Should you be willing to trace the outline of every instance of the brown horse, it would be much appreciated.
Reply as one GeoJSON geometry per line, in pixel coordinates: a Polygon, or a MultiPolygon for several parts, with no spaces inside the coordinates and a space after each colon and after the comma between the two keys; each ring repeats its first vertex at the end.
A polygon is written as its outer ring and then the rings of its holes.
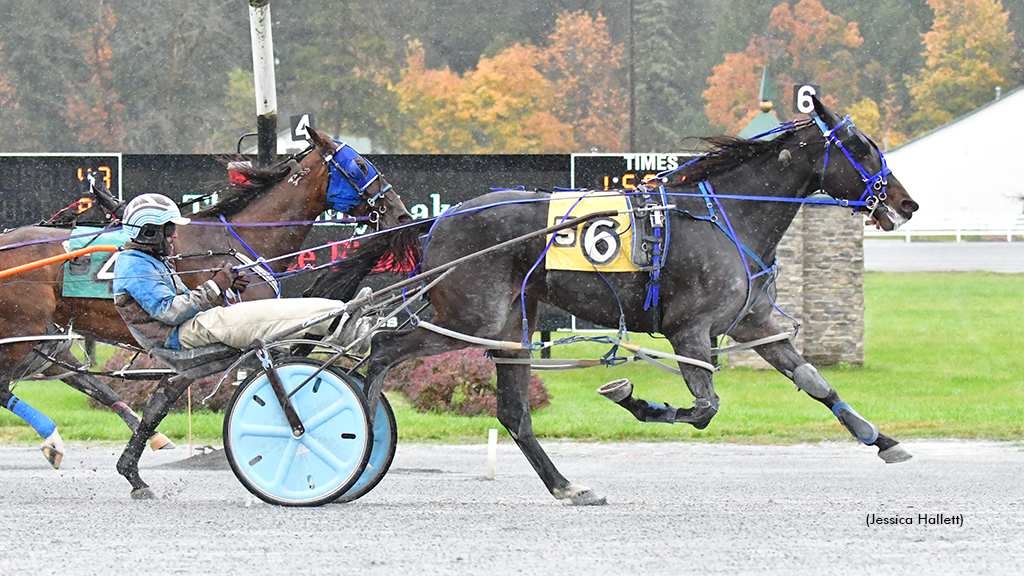
{"type": "MultiPolygon", "coordinates": [[[[298,157],[271,168],[240,168],[244,182],[234,183],[216,204],[191,216],[195,223],[219,223],[222,215],[231,225],[274,222],[305,222],[296,225],[237,227],[198,225],[180,226],[175,246],[181,257],[176,266],[188,286],[193,287],[210,277],[208,272],[188,273],[219,268],[228,251],[251,252],[267,259],[299,251],[312,226],[308,223],[332,207],[356,216],[367,216],[381,229],[412,221],[411,215],[381,175],[347,203],[355,207],[341,206],[328,200],[330,170],[327,160],[339,147],[323,133],[310,129],[313,148],[298,157]],[[191,256],[210,251],[215,255],[191,256]]],[[[99,298],[69,298],[62,295],[64,263],[54,263],[0,279],[0,339],[39,336],[57,329],[111,342],[134,343],[134,339],[114,307],[112,300],[99,298]]],[[[44,438],[43,453],[55,468],[59,466],[64,448],[54,422],[12,394],[10,384],[46,367],[45,375],[55,376],[114,410],[134,432],[141,421],[108,386],[88,374],[70,372],[57,365],[47,366],[33,350],[40,342],[29,340],[0,345],[0,404],[26,420],[44,438]]],[[[0,235],[0,271],[66,253],[62,241],[70,235],[68,229],[28,226],[0,235]]],[[[268,283],[255,283],[244,293],[245,300],[273,297],[277,291],[268,283]]],[[[78,364],[66,347],[45,351],[67,364],[78,364]]],[[[274,273],[282,273],[289,262],[285,259],[267,263],[274,273]]],[[[153,450],[168,442],[161,434],[150,438],[153,450]]],[[[370,164],[358,156],[353,160],[365,171],[370,164]]]]}

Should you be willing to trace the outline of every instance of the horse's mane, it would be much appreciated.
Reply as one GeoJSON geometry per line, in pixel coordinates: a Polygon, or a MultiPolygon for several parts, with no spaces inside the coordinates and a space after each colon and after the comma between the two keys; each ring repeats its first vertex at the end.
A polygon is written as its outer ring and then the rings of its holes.
{"type": "Polygon", "coordinates": [[[231,169],[237,171],[245,180],[238,182],[233,181],[226,192],[220,193],[217,203],[204,208],[189,217],[197,218],[223,216],[228,217],[237,214],[253,201],[257,199],[280,182],[290,174],[291,166],[285,163],[267,167],[249,166],[238,166],[232,165],[231,169]]]}
{"type": "Polygon", "coordinates": [[[758,139],[754,140],[729,136],[708,136],[688,138],[687,140],[695,140],[700,143],[703,154],[690,164],[678,172],[673,176],[682,176],[684,180],[692,182],[704,180],[762,156],[777,153],[787,135],[803,126],[799,126],[785,131],[773,140],[758,139]]]}
{"type": "Polygon", "coordinates": [[[419,237],[428,230],[434,220],[424,220],[417,223],[394,230],[387,230],[366,238],[358,239],[358,245],[349,249],[344,258],[323,271],[309,288],[302,295],[306,297],[323,297],[348,301],[354,296],[360,283],[379,264],[388,269],[410,269],[418,264],[422,254],[422,246],[419,237]]]}

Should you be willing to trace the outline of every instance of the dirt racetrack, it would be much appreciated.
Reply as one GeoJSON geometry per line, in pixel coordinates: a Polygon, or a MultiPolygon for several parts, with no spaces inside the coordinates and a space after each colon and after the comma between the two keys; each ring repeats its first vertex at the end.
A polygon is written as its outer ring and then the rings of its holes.
{"type": "Polygon", "coordinates": [[[71,445],[60,471],[52,470],[35,448],[0,447],[0,574],[336,574],[385,575],[416,574],[547,574],[596,576],[626,574],[1019,574],[1024,561],[1024,452],[1019,444],[976,441],[906,441],[914,460],[887,466],[869,449],[851,441],[781,447],[690,443],[612,444],[545,442],[551,457],[565,475],[609,498],[607,507],[571,507],[553,499],[507,437],[498,447],[497,478],[485,481],[486,445],[442,446],[400,444],[393,469],[376,489],[358,502],[305,509],[271,507],[249,495],[226,468],[220,452],[187,459],[188,447],[143,455],[142,471],[161,499],[141,502],[128,499],[128,484],[113,471],[119,447],[71,445]]]}

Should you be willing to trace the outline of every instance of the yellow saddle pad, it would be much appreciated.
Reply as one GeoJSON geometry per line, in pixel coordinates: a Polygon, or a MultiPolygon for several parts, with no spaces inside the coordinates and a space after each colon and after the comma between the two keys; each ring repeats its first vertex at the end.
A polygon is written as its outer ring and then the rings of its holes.
{"type": "Polygon", "coordinates": [[[614,216],[594,218],[571,228],[548,235],[549,247],[545,260],[547,270],[595,271],[608,272],[634,272],[640,269],[632,263],[631,255],[633,232],[632,215],[627,197],[612,191],[569,191],[553,193],[548,212],[548,225],[552,226],[574,218],[609,210],[619,210],[623,212],[614,216]]]}

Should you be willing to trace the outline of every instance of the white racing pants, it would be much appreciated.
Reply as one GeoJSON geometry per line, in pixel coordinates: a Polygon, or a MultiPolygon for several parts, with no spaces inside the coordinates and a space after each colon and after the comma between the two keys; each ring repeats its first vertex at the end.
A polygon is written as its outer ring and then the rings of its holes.
{"type": "MultiPolygon", "coordinates": [[[[301,337],[305,335],[327,336],[335,317],[324,321],[297,332],[303,323],[322,314],[336,310],[345,305],[342,301],[319,298],[283,298],[242,302],[229,306],[217,307],[201,312],[179,326],[179,341],[182,348],[194,348],[217,343],[222,343],[235,348],[246,349],[256,338],[265,339],[288,330],[296,332],[289,337],[301,337]]],[[[338,326],[345,325],[343,319],[338,326]]]]}

